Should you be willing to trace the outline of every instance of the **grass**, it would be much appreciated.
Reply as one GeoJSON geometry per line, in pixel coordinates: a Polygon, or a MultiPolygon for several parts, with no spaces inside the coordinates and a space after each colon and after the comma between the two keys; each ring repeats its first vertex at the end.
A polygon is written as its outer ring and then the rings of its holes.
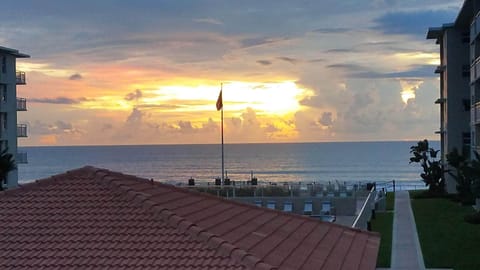
{"type": "MultiPolygon", "coordinates": [[[[390,268],[391,264],[392,237],[393,219],[393,212],[377,212],[375,220],[371,220],[371,225],[372,231],[379,232],[381,235],[381,240],[379,249],[379,253],[377,259],[377,267],[390,268]]],[[[392,193],[390,197],[394,197],[392,193]]]]}
{"type": "Polygon", "coordinates": [[[388,211],[392,211],[394,210],[395,194],[394,192],[387,192],[386,195],[386,210],[388,211]]]}
{"type": "Polygon", "coordinates": [[[480,225],[476,225],[470,224],[464,221],[464,216],[474,212],[471,206],[463,206],[448,199],[442,198],[434,198],[430,199],[416,199],[412,200],[412,205],[425,264],[427,268],[452,268],[456,270],[480,269],[480,261],[479,257],[480,251],[480,225]]]}

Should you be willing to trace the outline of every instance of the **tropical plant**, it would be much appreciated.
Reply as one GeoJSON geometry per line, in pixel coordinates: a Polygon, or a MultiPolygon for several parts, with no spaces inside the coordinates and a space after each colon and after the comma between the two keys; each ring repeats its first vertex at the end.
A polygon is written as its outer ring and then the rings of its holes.
{"type": "Polygon", "coordinates": [[[0,190],[3,190],[3,184],[6,183],[7,176],[9,172],[16,169],[17,167],[14,159],[12,154],[8,152],[8,148],[7,148],[0,152],[0,190]]]}
{"type": "Polygon", "coordinates": [[[441,164],[441,160],[437,160],[437,155],[439,151],[429,147],[429,142],[425,138],[423,141],[419,141],[416,145],[410,147],[410,153],[414,155],[410,159],[410,163],[419,163],[423,170],[423,173],[420,174],[422,180],[429,189],[429,192],[433,194],[439,194],[444,193],[444,182],[442,178],[443,168],[441,164]]]}
{"type": "Polygon", "coordinates": [[[473,169],[468,159],[464,156],[460,154],[455,147],[451,152],[446,155],[447,161],[449,165],[455,169],[455,173],[450,170],[446,171],[456,180],[456,188],[458,193],[457,196],[460,201],[464,204],[473,204],[474,198],[472,191],[472,177],[473,169]]]}

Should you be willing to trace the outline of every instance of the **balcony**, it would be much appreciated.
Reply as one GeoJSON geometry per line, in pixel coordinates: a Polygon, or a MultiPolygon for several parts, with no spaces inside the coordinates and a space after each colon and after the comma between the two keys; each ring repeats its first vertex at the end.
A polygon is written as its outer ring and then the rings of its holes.
{"type": "Polygon", "coordinates": [[[446,102],[446,98],[438,98],[435,102],[435,104],[442,104],[446,102]]]}
{"type": "Polygon", "coordinates": [[[480,123],[480,102],[476,102],[474,105],[474,122],[475,124],[480,123]]]}
{"type": "Polygon", "coordinates": [[[25,72],[19,71],[17,71],[16,74],[16,84],[19,85],[25,85],[26,83],[26,76],[25,72]]]}
{"type": "Polygon", "coordinates": [[[16,105],[17,112],[18,111],[27,111],[27,107],[26,103],[27,103],[25,98],[17,98],[16,105]]]}
{"type": "Polygon", "coordinates": [[[15,161],[16,161],[17,164],[27,164],[28,162],[27,153],[25,152],[17,152],[15,161]]]}
{"type": "Polygon", "coordinates": [[[445,65],[439,65],[441,66],[437,66],[435,70],[435,73],[439,74],[445,71],[445,67],[446,69],[445,65]]]}
{"type": "Polygon", "coordinates": [[[471,66],[470,71],[470,82],[472,83],[476,81],[480,76],[480,57],[478,57],[471,66]]]}
{"type": "Polygon", "coordinates": [[[27,125],[25,124],[18,124],[17,127],[17,137],[27,137],[27,125]]]}

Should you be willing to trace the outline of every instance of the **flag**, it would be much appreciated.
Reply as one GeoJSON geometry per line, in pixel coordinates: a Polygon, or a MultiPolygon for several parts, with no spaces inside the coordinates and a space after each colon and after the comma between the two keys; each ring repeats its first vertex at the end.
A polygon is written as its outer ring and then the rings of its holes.
{"type": "Polygon", "coordinates": [[[218,97],[216,104],[217,111],[221,110],[223,107],[222,91],[223,90],[221,90],[218,97]]]}

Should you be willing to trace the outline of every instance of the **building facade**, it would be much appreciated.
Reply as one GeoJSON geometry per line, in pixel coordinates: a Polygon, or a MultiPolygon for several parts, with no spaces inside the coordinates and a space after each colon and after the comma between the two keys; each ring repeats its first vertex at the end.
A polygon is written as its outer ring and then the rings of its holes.
{"type": "MultiPolygon", "coordinates": [[[[27,58],[30,56],[13,49],[4,47],[0,47],[0,134],[0,151],[8,149],[8,153],[12,154],[17,164],[26,163],[27,159],[26,153],[17,152],[17,137],[27,137],[27,126],[24,124],[17,124],[17,111],[26,111],[26,99],[17,97],[17,93],[16,89],[17,85],[26,85],[26,79],[25,73],[17,70],[16,65],[17,58],[27,58]]],[[[17,186],[18,182],[18,169],[9,173],[5,182],[1,183],[4,187],[11,188],[17,186]]]]}
{"type": "MultiPolygon", "coordinates": [[[[465,156],[470,157],[472,153],[480,144],[480,80],[480,64],[478,76],[475,71],[477,62],[480,62],[480,47],[479,41],[480,24],[477,19],[480,6],[480,0],[465,0],[461,9],[454,23],[444,24],[440,27],[429,28],[426,39],[434,39],[440,47],[440,64],[434,71],[440,75],[440,97],[434,102],[440,105],[440,130],[436,132],[440,135],[441,147],[441,157],[444,167],[447,171],[450,169],[447,163],[446,155],[455,149],[465,156]],[[475,30],[478,23],[478,31],[475,30]]],[[[456,193],[456,183],[454,178],[445,172],[444,177],[448,193],[456,193]]]]}

